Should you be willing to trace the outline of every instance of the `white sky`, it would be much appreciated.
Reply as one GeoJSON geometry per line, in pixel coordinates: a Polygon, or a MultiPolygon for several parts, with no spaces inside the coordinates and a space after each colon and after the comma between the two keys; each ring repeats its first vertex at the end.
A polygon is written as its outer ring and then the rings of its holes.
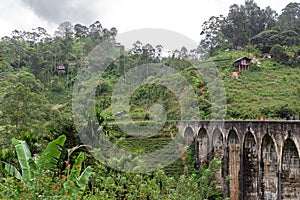
{"type": "MultiPolygon", "coordinates": [[[[29,31],[33,28],[40,27],[46,28],[49,34],[53,34],[59,23],[66,21],[70,21],[74,24],[79,23],[88,26],[98,20],[100,21],[103,27],[107,28],[116,27],[119,33],[130,31],[135,29],[146,28],[161,28],[175,31],[184,35],[198,43],[200,40],[201,24],[212,16],[227,15],[229,10],[229,6],[235,3],[240,5],[244,3],[244,0],[151,0],[0,0],[0,37],[6,35],[10,36],[11,32],[16,29],[29,31]]],[[[262,0],[256,0],[257,4],[262,8],[268,6],[280,13],[283,8],[290,2],[299,2],[299,0],[274,0],[270,1],[262,0]]]]}

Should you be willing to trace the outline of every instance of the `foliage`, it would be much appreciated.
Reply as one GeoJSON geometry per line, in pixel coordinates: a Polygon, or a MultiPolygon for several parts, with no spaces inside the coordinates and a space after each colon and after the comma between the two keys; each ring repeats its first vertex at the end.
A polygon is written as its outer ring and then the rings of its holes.
{"type": "MultiPolygon", "coordinates": [[[[73,121],[71,104],[73,86],[80,66],[84,68],[87,76],[92,75],[88,71],[88,53],[98,44],[107,39],[114,45],[117,28],[103,28],[99,20],[88,26],[66,22],[60,24],[54,36],[50,36],[45,29],[39,27],[31,31],[14,31],[11,37],[3,37],[0,41],[0,126],[1,164],[6,174],[1,174],[0,187],[0,196],[9,199],[47,198],[52,199],[217,199],[223,195],[215,189],[215,172],[220,166],[220,162],[214,159],[208,167],[198,170],[194,169],[193,148],[188,149],[183,158],[178,158],[175,162],[161,170],[146,174],[131,174],[116,171],[97,162],[87,154],[77,152],[78,148],[85,147],[81,142],[73,121]],[[12,150],[12,145],[6,142],[12,138],[19,138],[12,141],[16,151],[12,150]],[[65,66],[65,71],[59,71],[57,66],[65,66]],[[93,166],[93,173],[91,167],[85,167],[88,163],[93,166]],[[37,156],[32,156],[30,152],[36,152],[37,156]]],[[[299,84],[300,43],[299,36],[299,3],[289,3],[279,17],[270,7],[262,9],[252,0],[248,0],[242,5],[232,5],[227,16],[213,16],[203,24],[201,35],[205,37],[194,53],[199,53],[201,59],[209,64],[214,62],[226,87],[227,119],[256,119],[262,116],[278,119],[283,117],[287,113],[300,113],[300,108],[298,103],[300,91],[299,84]],[[254,59],[250,71],[238,73],[239,79],[233,79],[231,74],[234,69],[232,63],[237,59],[246,56],[254,59]],[[268,52],[273,55],[273,59],[261,58],[261,53],[268,52]],[[210,58],[204,50],[209,50],[210,58]]],[[[161,148],[172,140],[172,135],[177,134],[176,129],[168,121],[160,132],[149,138],[137,138],[127,134],[113,121],[116,115],[133,118],[135,124],[140,126],[157,125],[155,116],[151,116],[149,111],[154,103],[163,105],[166,111],[168,120],[178,120],[181,112],[178,98],[167,88],[158,84],[163,82],[171,83],[178,88],[181,98],[186,98],[185,88],[180,84],[178,73],[184,76],[195,92],[200,111],[198,117],[202,119],[209,119],[211,115],[211,92],[202,76],[191,63],[189,58],[196,59],[185,47],[174,51],[173,56],[162,58],[163,45],[154,46],[137,41],[128,52],[121,45],[118,51],[122,54],[118,60],[112,61],[101,78],[95,92],[95,103],[97,119],[107,137],[119,147],[136,155],[151,152],[161,148]],[[128,111],[112,112],[111,97],[117,82],[130,70],[137,66],[149,63],[161,63],[179,72],[169,77],[162,74],[139,74],[153,82],[142,86],[133,92],[129,101],[130,107],[128,111]]],[[[96,120],[91,120],[81,128],[98,135],[96,120]]],[[[131,122],[121,121],[123,127],[128,128],[132,126],[131,122]]],[[[125,162],[121,159],[112,162],[125,162]]],[[[83,92],[85,86],[81,84],[83,92]]]]}
{"type": "Polygon", "coordinates": [[[4,88],[3,97],[1,104],[2,116],[2,125],[9,125],[13,127],[12,131],[15,132],[29,131],[33,130],[43,132],[45,131],[45,126],[43,130],[43,124],[50,115],[50,110],[48,101],[43,93],[44,89],[42,83],[38,80],[35,79],[34,75],[25,71],[21,71],[16,74],[10,76],[4,79],[9,87],[4,88]]]}
{"type": "Polygon", "coordinates": [[[300,34],[300,3],[295,3],[297,2],[292,3],[291,1],[282,11],[283,11],[281,15],[279,17],[277,25],[279,29],[279,30],[283,31],[288,30],[292,30],[300,34]]]}
{"type": "Polygon", "coordinates": [[[25,141],[22,141],[14,139],[12,141],[15,146],[20,166],[22,170],[21,174],[17,168],[10,164],[1,161],[2,167],[3,170],[12,177],[3,177],[0,183],[1,192],[0,193],[2,198],[26,198],[30,197],[32,198],[69,199],[80,198],[86,190],[86,186],[93,169],[89,166],[82,171],[83,164],[82,164],[85,158],[84,153],[81,152],[78,156],[72,168],[68,161],[64,174],[60,175],[57,169],[58,161],[61,155],[63,145],[67,138],[63,135],[49,143],[44,152],[39,156],[35,154],[32,156],[25,141]]]}
{"type": "Polygon", "coordinates": [[[267,30],[262,32],[261,32],[250,39],[251,44],[255,45],[258,48],[263,52],[269,52],[272,47],[276,44],[278,44],[279,40],[278,36],[279,32],[275,30],[267,30]]]}
{"type": "Polygon", "coordinates": [[[81,151],[80,153],[76,159],[75,163],[74,163],[72,168],[70,171],[70,165],[68,164],[66,168],[67,168],[67,181],[63,183],[64,192],[68,194],[70,198],[71,197],[76,197],[81,195],[86,191],[86,187],[89,181],[89,178],[92,172],[92,168],[90,166],[86,167],[82,172],[83,162],[85,158],[85,154],[81,151]]]}
{"type": "MultiPolygon", "coordinates": [[[[250,43],[263,52],[268,53],[273,46],[277,44],[288,47],[300,45],[299,35],[300,33],[300,14],[299,3],[289,3],[283,10],[279,18],[277,13],[269,7],[262,9],[252,0],[246,0],[244,5],[240,5],[234,4],[230,6],[228,16],[221,15],[217,17],[213,16],[207,21],[204,22],[202,26],[202,32],[199,34],[204,36],[199,46],[209,50],[210,55],[216,55],[220,50],[231,49],[238,49],[244,47],[250,43]]],[[[290,65],[300,64],[293,58],[284,63],[290,65]]]]}
{"type": "Polygon", "coordinates": [[[235,80],[229,75],[226,77],[225,82],[227,101],[227,117],[230,119],[257,119],[263,117],[275,119],[282,119],[287,112],[296,114],[300,112],[300,108],[298,106],[297,101],[299,97],[299,75],[299,68],[291,68],[282,66],[275,62],[270,60],[264,60],[259,67],[259,70],[244,72],[239,74],[239,80],[235,80]]]}
{"type": "Polygon", "coordinates": [[[215,172],[220,165],[220,164],[217,160],[213,160],[208,168],[203,169],[199,174],[181,175],[178,180],[168,176],[161,170],[145,174],[132,174],[114,171],[113,169],[108,168],[101,164],[95,169],[97,177],[92,176],[94,188],[93,193],[96,193],[90,197],[94,199],[100,198],[105,199],[175,199],[207,199],[211,198],[216,199],[222,199],[222,193],[216,193],[213,180],[215,172]]]}
{"type": "Polygon", "coordinates": [[[273,55],[275,60],[279,62],[281,61],[282,62],[286,62],[288,57],[287,56],[285,52],[285,48],[282,46],[278,44],[275,45],[271,48],[270,53],[273,55]]]}
{"type": "MultiPolygon", "coordinates": [[[[43,173],[47,170],[54,171],[57,165],[57,162],[60,157],[61,153],[61,148],[64,144],[66,137],[63,135],[48,144],[47,148],[45,150],[40,156],[35,155],[37,154],[32,155],[25,141],[21,141],[13,138],[12,141],[15,147],[17,153],[18,159],[22,172],[22,173],[17,172],[16,168],[9,164],[3,162],[6,170],[9,174],[22,181],[27,185],[33,177],[33,173],[39,173],[37,172],[43,173]]],[[[40,174],[34,174],[40,177],[40,174]]]]}
{"type": "Polygon", "coordinates": [[[276,19],[277,15],[276,12],[269,7],[262,9],[252,0],[246,0],[244,5],[240,5],[234,4],[230,6],[228,16],[211,17],[208,21],[204,22],[202,26],[202,30],[201,34],[206,36],[199,45],[205,45],[202,47],[210,49],[210,55],[215,55],[214,51],[218,45],[217,49],[228,48],[233,48],[242,47],[248,44],[249,40],[256,35],[263,31],[269,30],[276,26],[276,19]]]}

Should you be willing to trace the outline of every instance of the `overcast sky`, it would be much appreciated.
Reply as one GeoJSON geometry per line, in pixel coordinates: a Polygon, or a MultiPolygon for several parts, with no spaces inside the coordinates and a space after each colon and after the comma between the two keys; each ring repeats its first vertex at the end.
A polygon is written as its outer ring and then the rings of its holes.
{"type": "MultiPolygon", "coordinates": [[[[29,31],[33,28],[39,27],[43,27],[47,29],[48,33],[53,34],[59,23],[66,21],[72,22],[73,24],[80,23],[87,26],[99,19],[103,27],[107,28],[116,27],[119,33],[130,31],[134,29],[147,28],[161,28],[175,31],[184,35],[198,43],[200,40],[201,24],[211,16],[217,16],[220,14],[228,15],[229,5],[235,4],[243,4],[244,0],[0,0],[0,37],[6,35],[10,36],[11,32],[16,29],[29,31]]],[[[256,0],[259,7],[264,8],[269,5],[279,13],[291,0],[274,0],[270,1],[262,0],[256,0]]],[[[292,2],[297,2],[300,0],[295,0],[292,2]]]]}

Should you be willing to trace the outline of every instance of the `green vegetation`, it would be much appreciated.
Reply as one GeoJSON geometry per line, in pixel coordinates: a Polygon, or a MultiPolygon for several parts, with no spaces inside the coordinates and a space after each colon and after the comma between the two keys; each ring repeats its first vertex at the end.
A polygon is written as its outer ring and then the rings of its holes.
{"type": "Polygon", "coordinates": [[[239,57],[246,56],[251,57],[255,57],[256,52],[248,52],[247,49],[244,51],[237,51],[220,53],[217,56],[210,58],[214,60],[226,58],[230,58],[232,59],[220,62],[217,62],[226,88],[227,112],[227,119],[257,119],[262,116],[269,117],[273,119],[283,119],[286,113],[290,113],[299,114],[300,112],[299,104],[297,102],[299,98],[299,75],[300,71],[299,67],[289,67],[279,64],[272,59],[257,58],[258,62],[251,65],[251,70],[239,73],[239,81],[234,77],[232,77],[231,72],[234,68],[230,66],[233,61],[239,57]]]}
{"type": "MultiPolygon", "coordinates": [[[[170,199],[222,199],[222,192],[215,189],[215,173],[221,166],[222,161],[213,159],[209,166],[199,169],[194,168],[194,150],[191,146],[176,161],[160,170],[143,174],[133,174],[117,171],[99,162],[92,156],[96,151],[83,143],[76,130],[83,129],[93,137],[101,137],[100,128],[105,136],[118,147],[132,153],[133,157],[159,150],[171,142],[177,134],[177,129],[172,125],[172,120],[180,120],[180,115],[185,114],[188,119],[204,119],[219,118],[226,112],[225,119],[256,119],[263,116],[274,119],[283,119],[286,113],[299,114],[300,76],[300,3],[289,3],[279,16],[269,7],[261,10],[253,0],[246,0],[244,5],[231,5],[228,16],[212,17],[202,25],[204,39],[198,48],[190,52],[184,47],[180,50],[174,50],[174,55],[166,58],[160,56],[163,47],[159,45],[143,44],[137,41],[131,50],[127,50],[115,41],[117,28],[106,29],[97,21],[89,26],[67,22],[60,24],[54,36],[50,36],[45,29],[40,27],[30,32],[14,30],[11,37],[3,37],[0,41],[0,142],[1,147],[0,156],[1,169],[0,178],[0,197],[6,199],[25,199],[29,197],[37,199],[170,199]],[[107,69],[99,80],[95,93],[95,105],[92,110],[96,112],[97,120],[91,119],[81,127],[75,127],[72,109],[73,88],[77,79],[77,73],[83,67],[87,81],[79,84],[79,90],[84,94],[89,85],[91,74],[88,70],[90,62],[102,65],[104,61],[109,63],[107,69]],[[225,86],[227,107],[218,107],[216,116],[212,115],[212,97],[216,92],[209,89],[210,82],[204,82],[206,78],[215,83],[215,77],[206,77],[197,68],[210,72],[214,64],[220,72],[214,71],[210,74],[218,74],[225,86]],[[149,82],[134,90],[129,98],[129,110],[123,110],[121,105],[119,110],[112,109],[112,99],[123,99],[124,93],[113,95],[119,80],[137,82],[143,77],[149,82]],[[102,41],[106,41],[105,47],[116,46],[116,52],[121,52],[121,57],[113,61],[110,56],[105,56],[101,62],[88,54],[102,41]],[[253,62],[250,70],[238,73],[238,77],[233,77],[232,72],[237,70],[233,67],[234,60],[245,56],[251,58],[253,62]],[[158,115],[150,114],[157,104],[164,106],[167,122],[162,122],[158,115]],[[148,69],[126,80],[126,73],[146,63],[148,69]],[[148,132],[134,127],[162,127],[155,134],[148,137],[148,132]],[[163,64],[178,72],[171,75],[166,71],[153,70],[153,66],[159,67],[163,64]],[[197,113],[182,113],[180,101],[193,110],[200,109],[197,113]],[[188,87],[183,84],[183,76],[196,95],[195,99],[189,96],[188,87]],[[263,53],[272,54],[273,58],[262,58],[263,53]],[[162,83],[175,87],[177,94],[162,83]]],[[[127,163],[122,157],[113,161],[120,163],[127,163]]],[[[178,144],[178,149],[183,151],[187,148],[178,144]]],[[[85,102],[85,94],[79,99],[85,102]]],[[[225,98],[221,98],[216,101],[221,102],[225,98]]]]}

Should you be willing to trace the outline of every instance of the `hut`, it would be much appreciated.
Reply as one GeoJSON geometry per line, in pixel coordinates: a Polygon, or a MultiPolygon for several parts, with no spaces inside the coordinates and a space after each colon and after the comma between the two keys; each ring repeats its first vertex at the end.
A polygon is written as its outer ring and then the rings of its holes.
{"type": "Polygon", "coordinates": [[[57,71],[60,72],[64,73],[66,69],[64,65],[60,65],[56,67],[57,71]]]}
{"type": "Polygon", "coordinates": [[[273,55],[268,53],[263,53],[262,56],[262,58],[268,59],[272,59],[273,57],[273,55]]]}
{"type": "Polygon", "coordinates": [[[234,61],[233,66],[237,69],[235,70],[239,72],[243,71],[246,71],[250,70],[251,60],[250,58],[246,57],[242,57],[234,61]]]}

